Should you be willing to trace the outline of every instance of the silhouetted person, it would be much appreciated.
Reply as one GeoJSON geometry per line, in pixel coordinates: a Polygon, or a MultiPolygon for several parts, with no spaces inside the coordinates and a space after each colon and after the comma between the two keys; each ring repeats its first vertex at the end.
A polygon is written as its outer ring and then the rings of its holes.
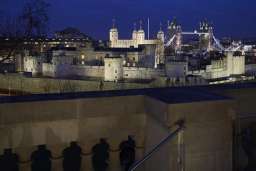
{"type": "Polygon", "coordinates": [[[31,168],[32,171],[51,171],[51,160],[52,156],[50,151],[46,149],[46,146],[44,145],[39,145],[37,150],[32,153],[31,155],[31,159],[32,163],[31,168]]]}
{"type": "Polygon", "coordinates": [[[92,161],[93,167],[95,171],[104,171],[106,170],[108,166],[109,152],[109,145],[106,141],[106,140],[101,138],[99,143],[93,146],[92,151],[93,152],[92,161]]]}
{"type": "Polygon", "coordinates": [[[103,90],[104,85],[103,81],[100,81],[99,88],[101,90],[103,90]]]}
{"type": "Polygon", "coordinates": [[[65,148],[63,151],[63,158],[64,156],[63,163],[63,170],[66,171],[80,171],[81,165],[81,157],[82,151],[81,147],[76,143],[78,142],[71,142],[69,147],[65,148]]]}
{"type": "Polygon", "coordinates": [[[19,160],[18,155],[12,152],[12,149],[5,149],[4,152],[4,154],[0,156],[0,170],[7,171],[17,171],[19,170],[19,166],[18,164],[19,160]]]}
{"type": "Polygon", "coordinates": [[[135,150],[136,144],[132,137],[130,136],[128,136],[128,140],[121,142],[119,146],[120,152],[119,156],[120,160],[120,163],[122,167],[125,171],[128,171],[132,164],[134,163],[135,159],[135,152],[136,152],[135,150]]]}

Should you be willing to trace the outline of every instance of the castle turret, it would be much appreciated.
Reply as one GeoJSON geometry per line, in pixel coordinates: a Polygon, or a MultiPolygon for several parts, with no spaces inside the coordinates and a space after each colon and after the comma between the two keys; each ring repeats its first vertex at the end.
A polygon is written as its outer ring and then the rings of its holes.
{"type": "Polygon", "coordinates": [[[118,38],[118,30],[115,26],[115,24],[113,20],[113,25],[111,29],[110,30],[109,34],[110,46],[113,47],[117,44],[118,38]]]}
{"type": "Polygon", "coordinates": [[[136,23],[134,23],[134,28],[132,34],[132,38],[135,42],[137,40],[137,36],[138,32],[136,28],[136,23]]]}
{"type": "Polygon", "coordinates": [[[142,20],[140,23],[140,28],[137,33],[137,40],[138,44],[143,44],[143,43],[145,39],[145,33],[142,27],[142,20]]]}

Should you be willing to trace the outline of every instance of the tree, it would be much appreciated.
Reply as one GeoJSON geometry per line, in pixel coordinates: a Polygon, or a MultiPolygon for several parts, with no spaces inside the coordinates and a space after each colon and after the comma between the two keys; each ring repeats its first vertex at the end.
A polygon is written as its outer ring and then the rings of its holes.
{"type": "Polygon", "coordinates": [[[20,17],[23,22],[24,32],[24,36],[29,38],[34,37],[45,37],[47,33],[47,25],[49,20],[48,13],[49,4],[47,3],[43,0],[31,0],[31,1],[27,3],[24,7],[22,14],[20,17]]]}
{"type": "Polygon", "coordinates": [[[24,5],[22,13],[19,16],[15,17],[1,17],[0,21],[0,37],[3,37],[8,38],[8,42],[4,44],[2,48],[6,51],[7,51],[0,61],[0,63],[2,63],[8,60],[15,60],[14,57],[15,53],[20,50],[24,49],[24,44],[23,40],[25,39],[36,38],[41,38],[46,36],[47,32],[47,27],[49,19],[48,14],[48,9],[50,5],[43,0],[30,0],[24,5]]]}

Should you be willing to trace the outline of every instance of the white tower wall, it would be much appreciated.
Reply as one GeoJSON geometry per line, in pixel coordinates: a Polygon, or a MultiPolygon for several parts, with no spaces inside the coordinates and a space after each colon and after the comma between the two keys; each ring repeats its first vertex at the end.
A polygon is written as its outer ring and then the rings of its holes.
{"type": "Polygon", "coordinates": [[[105,67],[104,72],[104,80],[107,81],[118,81],[123,79],[123,59],[120,57],[106,57],[108,58],[104,58],[105,67]]]}
{"type": "Polygon", "coordinates": [[[143,43],[145,40],[145,34],[144,30],[140,29],[137,34],[137,40],[138,44],[143,44],[143,43]]]}
{"type": "Polygon", "coordinates": [[[137,41],[137,35],[138,33],[135,29],[132,34],[132,39],[135,41],[137,41]]]}
{"type": "Polygon", "coordinates": [[[116,28],[112,28],[111,30],[110,28],[109,38],[111,46],[112,47],[116,46],[114,45],[117,44],[119,38],[118,37],[118,30],[116,28]]]}

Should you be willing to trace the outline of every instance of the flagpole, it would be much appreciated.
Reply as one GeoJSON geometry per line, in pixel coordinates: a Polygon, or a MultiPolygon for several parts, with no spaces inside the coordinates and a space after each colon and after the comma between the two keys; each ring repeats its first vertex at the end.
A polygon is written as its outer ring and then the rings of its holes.
{"type": "Polygon", "coordinates": [[[148,39],[149,41],[150,33],[150,21],[148,16],[148,39]]]}

